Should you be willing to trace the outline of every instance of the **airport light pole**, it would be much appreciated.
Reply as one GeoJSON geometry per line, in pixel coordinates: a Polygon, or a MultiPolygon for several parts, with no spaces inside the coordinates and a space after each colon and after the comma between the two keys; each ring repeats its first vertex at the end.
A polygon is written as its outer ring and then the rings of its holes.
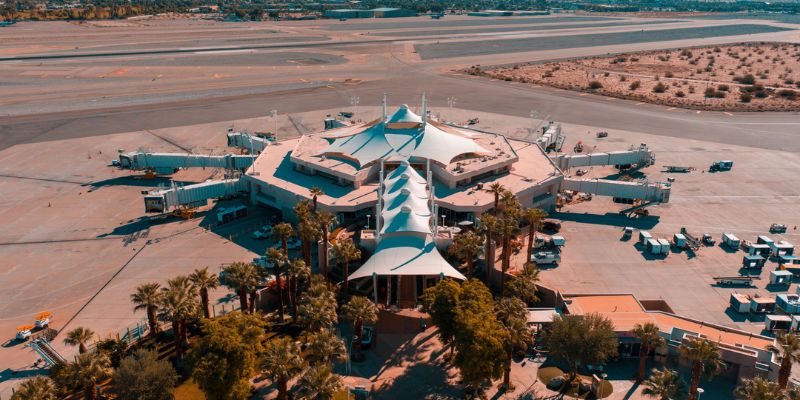
{"type": "Polygon", "coordinates": [[[704,389],[698,387],[697,390],[697,399],[695,400],[700,400],[701,396],[704,392],[704,389]]]}
{"type": "Polygon", "coordinates": [[[370,229],[370,224],[371,214],[368,214],[366,215],[367,219],[367,224],[366,228],[369,229],[370,229]]]}
{"type": "Polygon", "coordinates": [[[274,123],[274,128],[273,135],[275,139],[276,142],[277,140],[277,132],[278,128],[277,117],[277,110],[273,110],[275,109],[271,110],[270,114],[273,119],[274,123]]]}
{"type": "Polygon", "coordinates": [[[350,103],[355,109],[354,114],[358,115],[358,106],[360,102],[360,97],[358,96],[351,96],[350,99],[350,103]]]}

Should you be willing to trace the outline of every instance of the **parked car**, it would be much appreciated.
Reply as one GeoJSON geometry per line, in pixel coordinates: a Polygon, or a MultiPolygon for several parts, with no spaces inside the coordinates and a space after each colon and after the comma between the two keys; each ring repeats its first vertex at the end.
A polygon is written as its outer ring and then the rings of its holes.
{"type": "Polygon", "coordinates": [[[604,138],[608,136],[608,132],[604,131],[601,131],[597,133],[597,137],[600,138],[604,138]]]}
{"type": "Polygon", "coordinates": [[[266,239],[270,236],[273,228],[272,225],[266,225],[262,227],[253,232],[252,237],[257,240],[266,239]]]}
{"type": "MultiPolygon", "coordinates": [[[[302,243],[299,238],[290,238],[287,242],[287,249],[290,250],[294,250],[300,248],[300,247],[302,243]]],[[[281,249],[281,243],[279,242],[272,245],[272,249],[273,248],[281,249]]]]}
{"type": "Polygon", "coordinates": [[[770,233],[785,233],[788,227],[784,224],[773,223],[770,227],[770,233]]]}

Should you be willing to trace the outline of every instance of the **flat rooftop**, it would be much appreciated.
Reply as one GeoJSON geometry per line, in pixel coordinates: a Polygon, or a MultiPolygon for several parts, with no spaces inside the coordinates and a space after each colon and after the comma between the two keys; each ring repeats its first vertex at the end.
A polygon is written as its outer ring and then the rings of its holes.
{"type": "Polygon", "coordinates": [[[611,320],[618,332],[629,331],[637,324],[643,324],[649,322],[656,324],[662,332],[670,332],[675,328],[703,335],[709,339],[731,346],[743,345],[762,349],[773,343],[772,339],[766,337],[732,329],[713,325],[672,314],[656,311],[647,311],[632,294],[613,294],[611,295],[564,295],[570,302],[567,307],[570,314],[576,314],[580,315],[592,313],[600,314],[611,320]]]}

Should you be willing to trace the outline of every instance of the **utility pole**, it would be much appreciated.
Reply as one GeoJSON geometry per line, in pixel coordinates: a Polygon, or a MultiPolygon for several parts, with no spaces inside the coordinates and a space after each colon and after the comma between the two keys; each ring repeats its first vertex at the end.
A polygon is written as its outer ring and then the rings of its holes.
{"type": "Polygon", "coordinates": [[[273,119],[274,123],[274,127],[273,136],[276,142],[277,142],[278,137],[277,134],[278,129],[277,116],[277,110],[272,109],[270,114],[273,119]]]}

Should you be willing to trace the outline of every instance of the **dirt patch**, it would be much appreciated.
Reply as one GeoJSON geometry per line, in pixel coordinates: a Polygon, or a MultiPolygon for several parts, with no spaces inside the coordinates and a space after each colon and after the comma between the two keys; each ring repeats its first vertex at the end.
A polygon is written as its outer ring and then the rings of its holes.
{"type": "Polygon", "coordinates": [[[800,111],[800,44],[778,43],[745,43],[733,45],[689,48],[622,54],[614,56],[586,58],[574,60],[500,67],[486,70],[474,65],[464,72],[476,75],[482,75],[501,80],[551,86],[563,89],[589,92],[614,97],[683,108],[720,111],[800,111]]]}

